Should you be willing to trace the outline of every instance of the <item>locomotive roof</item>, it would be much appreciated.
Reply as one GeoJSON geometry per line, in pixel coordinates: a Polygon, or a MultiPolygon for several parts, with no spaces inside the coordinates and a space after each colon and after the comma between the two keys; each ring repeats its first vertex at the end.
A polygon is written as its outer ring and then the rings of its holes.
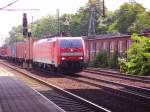
{"type": "Polygon", "coordinates": [[[56,41],[56,38],[45,38],[47,39],[42,39],[35,41],[36,45],[38,43],[48,42],[51,41],[56,41]]]}
{"type": "Polygon", "coordinates": [[[60,40],[65,39],[82,39],[82,37],[57,37],[53,38],[50,38],[42,39],[35,41],[35,44],[47,42],[51,41],[52,42],[56,41],[56,39],[60,40]]]}
{"type": "Polygon", "coordinates": [[[56,37],[56,38],[61,40],[62,39],[82,39],[82,37],[56,37]]]}

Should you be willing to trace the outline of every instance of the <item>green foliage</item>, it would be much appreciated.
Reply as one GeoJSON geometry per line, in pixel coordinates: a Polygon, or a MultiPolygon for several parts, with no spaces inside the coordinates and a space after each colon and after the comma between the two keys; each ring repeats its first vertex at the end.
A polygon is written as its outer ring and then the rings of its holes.
{"type": "Polygon", "coordinates": [[[143,12],[139,14],[138,14],[136,19],[134,23],[133,22],[132,27],[131,25],[128,29],[130,32],[139,33],[143,31],[143,29],[145,29],[150,28],[150,16],[147,12],[143,12]]]}
{"type": "Polygon", "coordinates": [[[43,18],[38,20],[34,23],[32,25],[32,32],[33,36],[40,38],[41,38],[45,35],[52,35],[56,34],[57,30],[56,32],[56,20],[54,16],[48,15],[50,16],[43,17],[43,18]]]}
{"type": "Polygon", "coordinates": [[[89,62],[88,65],[90,67],[98,67],[96,62],[97,61],[93,60],[89,62]]]}
{"type": "Polygon", "coordinates": [[[126,66],[127,60],[124,58],[119,58],[118,60],[120,68],[120,72],[126,72],[127,70],[127,64],[126,66]]]}
{"type": "Polygon", "coordinates": [[[105,50],[103,51],[101,51],[101,52],[97,54],[96,59],[90,62],[89,61],[89,66],[98,67],[105,67],[114,68],[118,68],[118,54],[117,53],[113,53],[110,57],[105,50]]]}
{"type": "Polygon", "coordinates": [[[145,75],[150,73],[150,38],[149,38],[142,36],[140,37],[136,35],[133,35],[132,38],[133,42],[134,42],[128,52],[128,55],[126,63],[125,61],[123,65],[122,61],[120,66],[121,70],[123,67],[123,70],[127,73],[139,75],[145,75]]]}
{"type": "Polygon", "coordinates": [[[73,15],[72,16],[70,22],[70,32],[72,36],[76,36],[87,35],[88,27],[89,20],[88,17],[89,19],[89,14],[86,8],[82,7],[81,7],[78,12],[79,13],[77,13],[73,15]]]}
{"type": "Polygon", "coordinates": [[[105,67],[107,66],[108,55],[106,51],[105,50],[103,51],[97,54],[99,55],[96,56],[96,61],[95,59],[96,62],[97,67],[98,66],[105,67]]]}
{"type": "Polygon", "coordinates": [[[101,51],[101,52],[97,54],[96,59],[90,62],[89,61],[89,66],[98,67],[107,67],[108,63],[107,62],[108,58],[107,60],[108,56],[106,51],[101,51]]]}
{"type": "Polygon", "coordinates": [[[148,13],[142,5],[138,3],[132,4],[126,3],[122,5],[119,10],[116,10],[113,18],[116,18],[114,19],[113,20],[113,21],[111,25],[109,25],[109,32],[113,32],[116,31],[122,33],[140,33],[140,31],[146,28],[149,28],[150,26],[149,22],[150,20],[149,21],[150,15],[149,17],[148,13]]]}
{"type": "Polygon", "coordinates": [[[11,28],[13,29],[9,32],[9,38],[7,38],[6,42],[9,43],[13,43],[17,41],[22,41],[24,39],[22,33],[22,26],[20,25],[16,27],[11,28]]]}
{"type": "Polygon", "coordinates": [[[113,68],[118,68],[118,53],[116,52],[112,54],[108,59],[108,67],[113,68]]]}

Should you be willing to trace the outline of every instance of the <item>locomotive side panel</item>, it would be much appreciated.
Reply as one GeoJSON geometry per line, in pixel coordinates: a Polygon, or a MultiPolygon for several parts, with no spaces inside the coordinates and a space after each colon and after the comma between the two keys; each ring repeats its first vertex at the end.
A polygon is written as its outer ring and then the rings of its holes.
{"type": "Polygon", "coordinates": [[[38,41],[35,41],[35,42],[33,46],[33,61],[36,62],[48,64],[54,65],[57,64],[57,60],[56,62],[55,57],[58,57],[54,54],[57,54],[54,52],[58,52],[57,51],[55,47],[55,41],[48,39],[42,39],[38,41]]]}

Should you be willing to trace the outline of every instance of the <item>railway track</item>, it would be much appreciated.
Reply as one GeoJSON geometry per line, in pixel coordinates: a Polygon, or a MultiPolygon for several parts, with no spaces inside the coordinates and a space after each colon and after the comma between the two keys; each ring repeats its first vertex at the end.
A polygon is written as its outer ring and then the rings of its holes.
{"type": "MultiPolygon", "coordinates": [[[[123,86],[128,89],[129,89],[143,93],[145,93],[149,95],[150,95],[150,89],[147,87],[140,87],[132,85],[126,84],[124,82],[118,81],[118,82],[115,80],[111,81],[113,80],[105,79],[103,79],[99,77],[94,77],[93,79],[92,75],[94,75],[94,71],[93,73],[92,71],[93,74],[91,75],[85,75],[79,74],[80,76],[86,78],[97,81],[104,82],[111,84],[123,86]]],[[[150,87],[150,82],[149,85],[150,87]]],[[[120,76],[119,78],[121,78],[120,76]]]]}
{"type": "MultiPolygon", "coordinates": [[[[135,98],[133,99],[141,101],[144,103],[144,102],[146,103],[150,103],[150,89],[145,87],[140,87],[127,84],[120,82],[122,81],[118,82],[114,80],[112,81],[111,81],[108,79],[103,79],[99,77],[98,76],[98,75],[93,78],[94,74],[99,74],[101,75],[114,77],[117,78],[115,77],[120,78],[122,78],[122,76],[118,75],[114,76],[113,74],[106,74],[105,71],[103,75],[103,72],[98,72],[95,70],[96,71],[92,70],[94,71],[90,70],[92,71],[88,70],[85,70],[85,72],[93,73],[90,75],[79,74],[79,76],[84,78],[87,79],[92,80],[97,82],[101,82],[104,83],[99,85],[108,89],[109,89],[113,88],[110,86],[113,85],[118,86],[118,88],[120,88],[121,86],[122,89],[118,89],[119,93],[129,94],[131,98],[135,98]],[[110,85],[108,85],[109,83],[110,85]]],[[[133,81],[139,81],[139,80],[134,79],[136,80],[133,81]]],[[[128,79],[129,78],[125,78],[127,81],[128,79]]],[[[124,77],[123,75],[123,80],[124,78],[124,77]]],[[[133,80],[133,79],[132,77],[132,82],[133,80]]],[[[148,83],[147,80],[146,83],[148,83]]]]}
{"type": "Polygon", "coordinates": [[[33,86],[33,88],[37,87],[39,89],[35,89],[47,98],[52,101],[57,105],[62,108],[65,112],[112,112],[98,105],[87,100],[76,95],[71,93],[56,86],[52,84],[46,82],[34,76],[29,75],[26,73],[19,70],[19,68],[8,65],[1,62],[0,63],[0,64],[4,64],[2,65],[9,67],[10,71],[14,71],[18,72],[18,73],[23,75],[24,76],[19,76],[17,75],[18,78],[26,82],[29,86],[33,86]],[[36,86],[40,86],[41,89],[40,89],[36,86]],[[45,90],[42,90],[46,88],[46,92],[45,90]],[[28,78],[30,79],[27,79],[28,78]]]}
{"type": "Polygon", "coordinates": [[[150,83],[150,77],[142,76],[131,75],[123,73],[118,72],[116,71],[112,71],[100,69],[94,68],[87,68],[87,69],[83,71],[97,74],[109,76],[119,78],[126,79],[134,81],[137,81],[145,83],[150,83]]]}
{"type": "Polygon", "coordinates": [[[115,95],[116,96],[124,97],[125,98],[131,100],[133,100],[144,103],[145,104],[146,104],[150,103],[150,90],[148,89],[132,86],[127,85],[113,82],[111,81],[101,79],[97,79],[81,75],[80,74],[80,78],[78,78],[74,79],[75,78],[69,77],[75,80],[82,82],[87,83],[90,85],[97,86],[95,87],[103,88],[108,91],[112,91],[110,93],[115,95]],[[113,86],[115,85],[115,87],[111,87],[113,86]],[[122,88],[120,89],[116,89],[118,88],[122,88]],[[80,79],[83,78],[85,79],[80,79]],[[117,88],[116,87],[117,85],[117,88]]]}
{"type": "MultiPolygon", "coordinates": [[[[76,81],[78,83],[82,83],[90,85],[94,87],[100,88],[97,91],[97,89],[95,90],[96,92],[90,90],[89,96],[94,96],[90,94],[94,93],[95,97],[91,97],[87,96],[88,95],[85,89],[83,92],[86,92],[83,94],[84,93],[81,92],[79,93],[76,91],[68,90],[72,93],[74,93],[95,103],[99,105],[102,105],[102,107],[105,107],[110,110],[116,112],[121,112],[119,111],[126,112],[126,109],[128,109],[129,112],[133,112],[134,109],[137,112],[142,112],[140,111],[148,112],[150,111],[149,104],[149,99],[146,99],[148,98],[142,95],[140,97],[138,93],[138,95],[132,91],[129,91],[127,88],[126,90],[122,87],[118,85],[117,84],[117,88],[121,88],[119,89],[113,89],[116,88],[116,84],[115,86],[107,83],[103,83],[98,80],[97,80],[90,78],[81,76],[80,74],[78,75],[75,74],[74,76],[68,76],[60,74],[59,73],[56,77],[61,80],[61,77],[63,77],[66,79],[68,79],[76,81]],[[114,88],[111,87],[114,86],[114,88]],[[101,102],[98,101],[101,100],[101,102]],[[136,109],[134,108],[137,107],[136,109]],[[96,95],[97,93],[97,97],[96,95]]],[[[52,76],[49,76],[42,72],[40,73],[39,71],[39,75],[41,74],[45,74],[40,76],[41,78],[44,77],[50,78],[52,76]]],[[[14,69],[20,70],[21,69],[16,66],[16,67],[13,66],[14,69]]],[[[47,94],[48,93],[45,93],[45,97],[47,94]]],[[[60,80],[59,83],[61,83],[60,80]]],[[[81,90],[79,91],[82,91],[82,88],[81,90]]],[[[62,84],[63,86],[63,83],[62,84]]]]}

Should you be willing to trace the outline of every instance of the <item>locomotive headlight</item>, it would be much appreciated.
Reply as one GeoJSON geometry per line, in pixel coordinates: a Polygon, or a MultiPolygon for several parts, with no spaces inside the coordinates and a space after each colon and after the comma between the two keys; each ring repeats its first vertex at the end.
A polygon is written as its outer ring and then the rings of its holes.
{"type": "Polygon", "coordinates": [[[61,60],[65,60],[65,57],[62,57],[61,60]]]}
{"type": "Polygon", "coordinates": [[[79,59],[83,60],[81,59],[83,59],[82,55],[79,59]]]}

